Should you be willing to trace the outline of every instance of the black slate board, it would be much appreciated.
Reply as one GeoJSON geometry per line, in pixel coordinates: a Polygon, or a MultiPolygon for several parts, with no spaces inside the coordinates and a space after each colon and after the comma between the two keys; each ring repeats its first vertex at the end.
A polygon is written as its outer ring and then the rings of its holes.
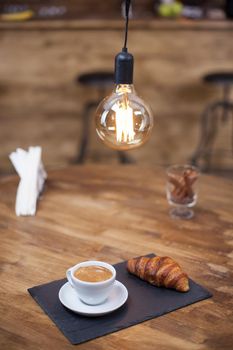
{"type": "Polygon", "coordinates": [[[114,265],[117,272],[117,279],[125,285],[129,293],[128,301],[119,309],[107,315],[99,317],[88,317],[79,315],[65,308],[60,302],[58,296],[59,290],[65,282],[67,282],[66,278],[28,289],[28,291],[41,307],[44,311],[53,321],[56,325],[72,344],[79,344],[107,334],[112,333],[145,321],[165,314],[194,303],[211,297],[213,295],[207,290],[190,279],[190,290],[186,293],[181,293],[176,291],[163,288],[158,288],[151,285],[128,273],[126,269],[126,262],[122,262],[114,265]]]}

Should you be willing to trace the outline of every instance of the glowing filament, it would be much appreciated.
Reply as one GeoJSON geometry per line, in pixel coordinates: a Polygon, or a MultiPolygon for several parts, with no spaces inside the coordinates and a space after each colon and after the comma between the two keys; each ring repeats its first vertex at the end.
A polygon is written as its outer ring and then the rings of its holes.
{"type": "Polygon", "coordinates": [[[129,106],[128,101],[126,103],[119,105],[115,106],[114,110],[116,114],[115,116],[116,126],[116,136],[117,142],[129,142],[133,140],[135,135],[133,121],[133,109],[129,106]]]}

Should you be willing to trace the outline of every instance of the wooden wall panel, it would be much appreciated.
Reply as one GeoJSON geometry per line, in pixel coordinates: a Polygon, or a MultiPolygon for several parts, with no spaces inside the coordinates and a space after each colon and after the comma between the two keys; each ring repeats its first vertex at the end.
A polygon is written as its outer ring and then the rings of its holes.
{"type": "MultiPolygon", "coordinates": [[[[96,98],[97,94],[92,90],[86,90],[75,84],[75,79],[78,74],[95,70],[113,70],[114,55],[121,49],[123,36],[120,25],[114,29],[114,23],[108,28],[101,21],[91,28],[80,30],[75,29],[45,30],[36,29],[30,30],[0,30],[0,143],[0,169],[3,173],[12,171],[7,155],[18,146],[25,147],[38,144],[43,146],[44,158],[47,167],[52,168],[67,164],[75,158],[77,146],[81,132],[80,117],[84,103],[89,99],[96,98]]],[[[152,107],[155,117],[155,125],[151,139],[144,147],[131,153],[139,164],[167,164],[187,161],[192,153],[197,143],[199,130],[199,117],[206,104],[221,96],[220,87],[207,85],[202,82],[202,76],[208,72],[218,70],[233,70],[232,58],[233,52],[231,44],[232,29],[199,30],[191,29],[184,30],[154,27],[148,28],[146,22],[144,31],[142,26],[138,27],[132,23],[132,29],[129,34],[129,49],[135,56],[135,85],[138,92],[152,107]]],[[[88,162],[112,163],[118,161],[111,150],[102,145],[96,136],[93,122],[91,132],[88,162]]],[[[231,127],[229,122],[222,125],[216,146],[231,150],[231,127]]],[[[225,164],[225,158],[219,155],[215,161],[221,166],[225,164]]],[[[232,165],[231,152],[228,158],[232,165]]]]}

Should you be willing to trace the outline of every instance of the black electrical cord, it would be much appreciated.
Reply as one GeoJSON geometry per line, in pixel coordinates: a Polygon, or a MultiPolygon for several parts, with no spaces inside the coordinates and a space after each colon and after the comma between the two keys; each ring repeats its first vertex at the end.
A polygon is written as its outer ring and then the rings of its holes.
{"type": "Polygon", "coordinates": [[[125,36],[124,45],[122,51],[127,52],[127,45],[128,33],[128,29],[129,15],[130,3],[131,5],[131,0],[125,0],[125,20],[126,18],[125,27],[125,36]]]}
{"type": "Polygon", "coordinates": [[[125,0],[125,34],[124,45],[121,52],[116,55],[115,60],[115,84],[132,84],[133,82],[133,64],[134,62],[133,55],[128,52],[127,48],[128,28],[129,16],[129,12],[131,1],[132,0],[125,0]]]}

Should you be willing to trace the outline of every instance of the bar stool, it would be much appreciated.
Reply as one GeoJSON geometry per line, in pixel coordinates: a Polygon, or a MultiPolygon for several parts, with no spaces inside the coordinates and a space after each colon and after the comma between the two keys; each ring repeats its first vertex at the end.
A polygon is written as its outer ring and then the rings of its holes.
{"type": "MultiPolygon", "coordinates": [[[[199,165],[199,163],[204,162],[203,167],[202,165],[203,170],[207,170],[210,164],[210,160],[213,153],[213,146],[218,130],[217,126],[219,113],[220,114],[222,123],[227,122],[232,116],[232,126],[233,124],[233,104],[230,100],[230,89],[233,82],[233,72],[218,72],[210,74],[203,76],[203,81],[207,83],[219,85],[223,91],[223,99],[215,101],[207,105],[202,114],[201,119],[201,130],[199,142],[197,147],[191,158],[191,163],[194,165],[199,165]]],[[[233,128],[232,130],[232,154],[233,152],[233,128]]]]}
{"type": "MultiPolygon", "coordinates": [[[[75,163],[82,164],[85,162],[87,156],[87,152],[89,140],[90,128],[90,122],[92,113],[102,99],[106,96],[106,92],[109,88],[113,87],[114,81],[114,74],[109,72],[104,72],[98,71],[100,72],[94,72],[86,73],[79,75],[76,79],[76,83],[84,87],[94,88],[98,91],[99,95],[98,100],[91,100],[87,102],[84,106],[82,114],[82,133],[77,156],[75,163]]],[[[119,161],[123,164],[132,163],[135,161],[128,156],[125,152],[117,151],[119,161]]]]}

